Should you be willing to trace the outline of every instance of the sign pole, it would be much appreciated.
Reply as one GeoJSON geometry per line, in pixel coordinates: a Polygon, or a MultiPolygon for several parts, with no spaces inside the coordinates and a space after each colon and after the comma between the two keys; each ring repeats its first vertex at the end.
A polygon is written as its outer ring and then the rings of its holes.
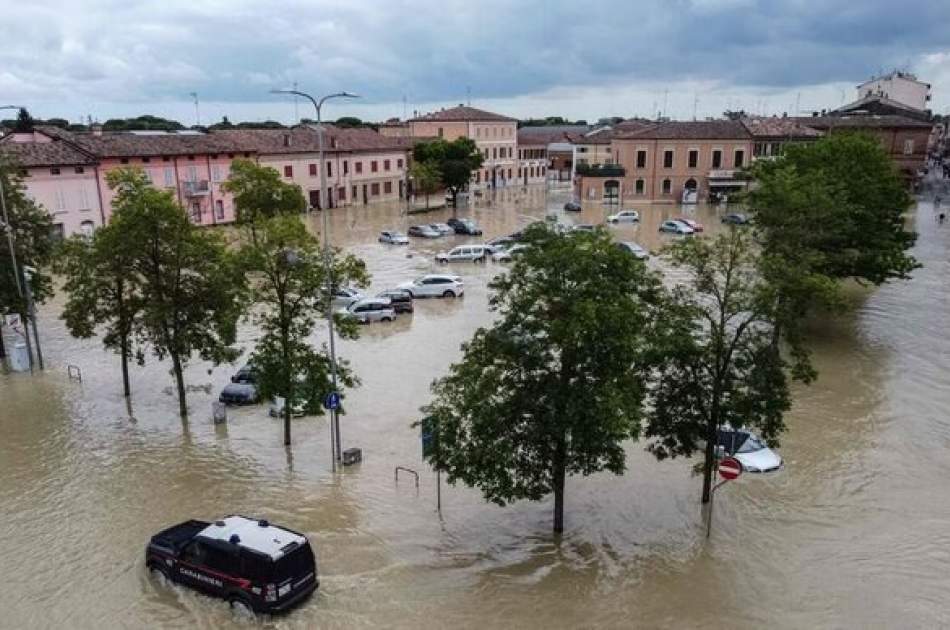
{"type": "Polygon", "coordinates": [[[716,490],[726,483],[739,477],[742,472],[742,464],[736,459],[732,457],[728,457],[717,463],[715,469],[723,479],[711,489],[709,506],[709,510],[707,516],[707,529],[706,538],[708,539],[711,534],[711,528],[714,500],[716,490]]]}

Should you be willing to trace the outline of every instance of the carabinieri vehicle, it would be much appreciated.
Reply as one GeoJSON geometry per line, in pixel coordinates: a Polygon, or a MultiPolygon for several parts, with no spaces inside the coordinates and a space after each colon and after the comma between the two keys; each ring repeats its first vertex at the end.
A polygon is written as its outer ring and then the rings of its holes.
{"type": "Polygon", "coordinates": [[[282,613],[304,601],[319,585],[315,558],[307,538],[296,532],[269,524],[266,520],[257,520],[238,515],[233,515],[212,523],[192,520],[168,528],[153,536],[146,548],[146,567],[158,581],[172,581],[228,601],[234,609],[248,613],[282,613]]]}

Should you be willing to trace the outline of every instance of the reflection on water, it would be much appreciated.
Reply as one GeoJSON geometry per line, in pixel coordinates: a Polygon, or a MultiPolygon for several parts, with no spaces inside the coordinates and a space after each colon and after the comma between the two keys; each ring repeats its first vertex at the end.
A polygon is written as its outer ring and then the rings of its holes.
{"type": "MultiPolygon", "coordinates": [[[[410,427],[433,379],[444,373],[474,329],[489,322],[487,283],[504,265],[452,264],[466,282],[465,298],[417,300],[415,314],[363,328],[361,339],[341,342],[339,350],[362,378],[362,387],[349,393],[341,428],[344,445],[364,448],[363,464],[335,476],[329,471],[329,431],[325,417],[295,419],[293,448],[282,447],[280,423],[259,407],[232,409],[226,426],[210,423],[210,403],[236,367],[189,366],[191,422],[179,421],[167,365],[153,361],[134,371],[131,411],[122,397],[117,359],[92,340],[71,340],[57,317],[60,301],[42,312],[44,347],[51,369],[41,376],[0,376],[0,480],[0,561],[10,579],[0,591],[2,627],[224,627],[232,622],[227,606],[180,589],[156,589],[142,569],[142,552],[147,536],[173,521],[238,512],[261,515],[310,535],[323,573],[320,593],[301,610],[265,625],[293,627],[761,627],[929,627],[950,625],[950,506],[944,484],[950,475],[950,423],[943,412],[950,397],[946,325],[950,232],[930,221],[930,207],[920,209],[917,255],[925,264],[912,281],[858,294],[859,308],[851,317],[815,323],[818,383],[798,390],[781,450],[788,468],[772,477],[747,477],[722,489],[717,499],[713,538],[704,540],[698,486],[687,461],[656,463],[638,443],[628,445],[628,473],[568,481],[566,534],[559,541],[549,534],[551,502],[496,508],[466,488],[443,488],[443,516],[435,512],[435,479],[422,463],[418,433],[410,427]],[[392,478],[396,464],[420,470],[422,488],[392,478]],[[83,384],[65,379],[66,363],[82,366],[83,384]]],[[[567,191],[509,190],[459,212],[482,225],[484,237],[454,236],[395,247],[376,243],[377,232],[448,219],[452,210],[408,217],[399,205],[334,210],[329,227],[334,242],[365,258],[373,275],[372,294],[423,273],[446,269],[432,262],[436,252],[510,232],[553,212],[566,222],[598,223],[617,208],[589,204],[578,215],[562,211],[567,191]]],[[[656,250],[674,237],[658,234],[659,222],[688,212],[678,207],[631,205],[641,211],[642,224],[609,228],[619,238],[656,250]]],[[[715,233],[722,210],[700,206],[687,213],[715,233]]],[[[244,324],[239,342],[250,351],[257,333],[244,324]]],[[[312,342],[324,343],[322,328],[312,342]]]]}

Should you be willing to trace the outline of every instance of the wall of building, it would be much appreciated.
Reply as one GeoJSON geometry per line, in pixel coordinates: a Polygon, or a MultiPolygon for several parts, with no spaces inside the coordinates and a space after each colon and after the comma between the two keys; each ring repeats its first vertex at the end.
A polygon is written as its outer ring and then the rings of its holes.
{"type": "Polygon", "coordinates": [[[34,167],[26,170],[24,181],[27,196],[46,209],[52,218],[55,231],[65,237],[80,233],[90,234],[104,223],[97,187],[95,169],[92,165],[76,166],[63,166],[56,167],[34,167]]]}
{"type": "Polygon", "coordinates": [[[858,100],[870,96],[882,96],[891,100],[922,110],[927,109],[930,91],[930,87],[926,84],[898,76],[894,76],[871,80],[858,86],[858,100]]]}
{"type": "Polygon", "coordinates": [[[524,185],[544,182],[548,174],[549,167],[547,153],[547,144],[539,145],[519,145],[517,149],[518,164],[516,174],[516,181],[524,185]]]}

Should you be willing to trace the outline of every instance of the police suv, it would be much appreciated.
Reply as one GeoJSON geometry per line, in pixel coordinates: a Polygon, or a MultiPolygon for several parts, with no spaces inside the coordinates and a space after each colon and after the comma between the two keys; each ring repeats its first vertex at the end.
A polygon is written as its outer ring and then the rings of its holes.
{"type": "Polygon", "coordinates": [[[236,609],[246,612],[281,613],[304,601],[319,585],[314,555],[306,537],[290,530],[272,525],[265,520],[256,520],[236,514],[211,523],[192,520],[170,527],[152,537],[146,549],[146,566],[158,581],[169,580],[226,600],[236,609]]]}

